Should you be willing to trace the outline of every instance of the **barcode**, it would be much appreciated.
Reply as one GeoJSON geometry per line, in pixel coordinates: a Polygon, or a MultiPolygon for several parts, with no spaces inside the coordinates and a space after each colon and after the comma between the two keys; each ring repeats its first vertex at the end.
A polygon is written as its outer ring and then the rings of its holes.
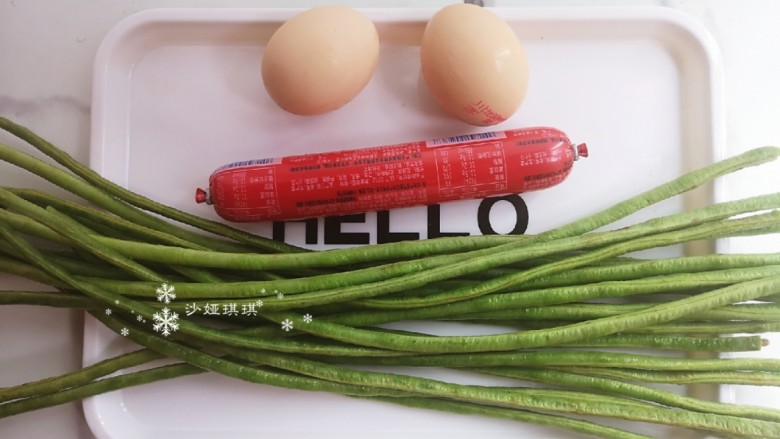
{"type": "Polygon", "coordinates": [[[505,132],[501,131],[492,132],[469,134],[433,139],[426,141],[426,146],[433,147],[458,144],[481,140],[506,138],[505,132]]]}
{"type": "Polygon", "coordinates": [[[241,161],[230,163],[219,168],[219,170],[230,169],[234,168],[251,166],[258,165],[264,165],[276,163],[277,159],[275,158],[263,158],[261,159],[257,159],[241,161]]]}

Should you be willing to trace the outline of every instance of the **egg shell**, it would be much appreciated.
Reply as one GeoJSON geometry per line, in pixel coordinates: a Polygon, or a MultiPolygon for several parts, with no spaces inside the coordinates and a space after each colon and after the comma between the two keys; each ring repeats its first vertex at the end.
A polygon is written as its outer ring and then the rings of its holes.
{"type": "Polygon", "coordinates": [[[261,73],[264,86],[273,101],[283,109],[298,115],[316,115],[336,110],[351,101],[369,82],[376,68],[379,54],[379,40],[376,28],[370,19],[354,9],[338,6],[322,6],[309,9],[294,16],[276,30],[266,45],[261,64],[261,73]]]}
{"type": "Polygon", "coordinates": [[[427,24],[422,37],[420,58],[423,78],[433,97],[446,112],[469,124],[481,126],[493,125],[503,122],[515,113],[526,95],[529,72],[525,50],[512,28],[502,19],[489,9],[470,4],[454,4],[441,9],[434,14],[427,24]]]}

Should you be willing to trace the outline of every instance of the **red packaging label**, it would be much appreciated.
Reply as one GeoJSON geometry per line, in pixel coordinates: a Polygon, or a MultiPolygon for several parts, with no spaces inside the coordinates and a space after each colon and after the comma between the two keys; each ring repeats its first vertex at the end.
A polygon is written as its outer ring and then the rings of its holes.
{"type": "Polygon", "coordinates": [[[209,196],[218,214],[229,221],[257,221],[298,219],[330,215],[340,215],[418,205],[424,205],[459,199],[476,198],[542,189],[559,183],[568,175],[576,158],[576,150],[563,132],[553,128],[534,128],[475,134],[370,148],[239,162],[223,166],[210,177],[209,196]]]}

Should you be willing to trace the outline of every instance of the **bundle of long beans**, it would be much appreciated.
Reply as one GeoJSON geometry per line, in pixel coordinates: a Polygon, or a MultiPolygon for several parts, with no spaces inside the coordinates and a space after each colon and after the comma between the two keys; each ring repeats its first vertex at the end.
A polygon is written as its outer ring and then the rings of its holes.
{"type": "Polygon", "coordinates": [[[767,343],[759,334],[780,329],[780,254],[712,254],[650,259],[637,258],[634,252],[695,241],[775,233],[780,230],[780,193],[721,203],[612,230],[609,225],[643,208],[708,183],[722,175],[778,158],[780,147],[759,148],[694,171],[576,222],[533,236],[471,236],[308,252],[165,206],[111,183],[24,127],[0,117],[0,126],[52,158],[59,166],[0,143],[0,159],[26,169],[84,199],[83,203],[67,201],[38,190],[0,187],[0,270],[52,286],[49,291],[0,291],[0,303],[83,308],[110,329],[140,345],[139,350],[108,359],[66,375],[0,389],[0,418],[131,386],[209,371],[251,382],[305,390],[329,392],[411,406],[536,423],[607,438],[638,438],[647,436],[599,423],[603,417],[671,425],[726,437],[780,438],[780,410],[707,401],[660,389],[657,383],[684,385],[694,383],[780,386],[780,359],[688,358],[684,353],[756,351],[767,343]],[[512,379],[512,386],[468,385],[407,375],[395,366],[441,367],[512,379]],[[464,334],[428,334],[385,324],[412,321],[456,323],[464,334]],[[496,325],[495,333],[474,336],[469,330],[475,323],[496,325]],[[130,372],[124,370],[164,358],[180,361],[130,372]],[[352,366],[381,365],[383,373],[352,366]]]}

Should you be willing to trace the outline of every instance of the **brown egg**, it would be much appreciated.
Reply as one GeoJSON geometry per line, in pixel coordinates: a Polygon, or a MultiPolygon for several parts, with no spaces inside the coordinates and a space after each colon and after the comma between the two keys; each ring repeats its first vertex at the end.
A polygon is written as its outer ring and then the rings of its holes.
{"type": "Polygon", "coordinates": [[[525,51],[512,28],[496,14],[485,8],[470,4],[455,4],[440,9],[429,21],[425,29],[421,44],[421,65],[423,78],[434,98],[445,111],[467,123],[481,126],[494,125],[504,121],[516,112],[525,96],[528,83],[528,66],[525,51]]]}
{"type": "Polygon", "coordinates": [[[379,52],[378,33],[372,21],[366,16],[351,8],[336,6],[323,6],[309,9],[296,15],[276,30],[266,45],[262,60],[261,72],[264,85],[269,95],[281,108],[298,115],[316,115],[336,110],[352,100],[368,83],[376,68],[379,52]]]}

